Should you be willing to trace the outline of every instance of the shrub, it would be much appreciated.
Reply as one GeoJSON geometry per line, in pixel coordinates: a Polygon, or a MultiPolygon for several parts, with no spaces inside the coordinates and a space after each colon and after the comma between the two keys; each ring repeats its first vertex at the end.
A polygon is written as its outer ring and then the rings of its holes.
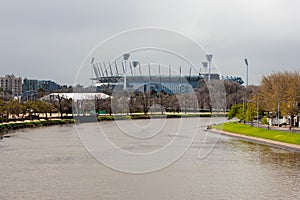
{"type": "Polygon", "coordinates": [[[263,124],[268,124],[267,117],[264,117],[261,119],[262,123],[263,124]]]}

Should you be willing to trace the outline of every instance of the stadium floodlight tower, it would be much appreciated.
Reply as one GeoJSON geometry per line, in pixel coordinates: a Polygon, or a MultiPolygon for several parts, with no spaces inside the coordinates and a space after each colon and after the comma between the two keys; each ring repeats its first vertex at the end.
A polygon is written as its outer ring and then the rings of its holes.
{"type": "Polygon", "coordinates": [[[246,66],[246,87],[248,90],[248,61],[245,57],[244,61],[246,66]]]}
{"type": "Polygon", "coordinates": [[[205,70],[205,74],[207,72],[208,62],[204,61],[203,63],[202,61],[202,64],[205,70]]]}
{"type": "Polygon", "coordinates": [[[124,72],[123,76],[124,80],[124,87],[122,88],[126,89],[127,81],[126,72],[127,74],[127,62],[129,58],[130,54],[129,53],[125,53],[124,55],[123,53],[123,58],[124,68],[124,72]]]}
{"type": "Polygon", "coordinates": [[[208,62],[208,81],[210,81],[211,77],[211,63],[213,56],[212,54],[208,54],[207,53],[206,58],[208,62]]]}
{"type": "Polygon", "coordinates": [[[132,61],[133,66],[135,69],[138,65],[139,67],[139,71],[141,77],[141,73],[140,62],[138,61],[132,61]]]}

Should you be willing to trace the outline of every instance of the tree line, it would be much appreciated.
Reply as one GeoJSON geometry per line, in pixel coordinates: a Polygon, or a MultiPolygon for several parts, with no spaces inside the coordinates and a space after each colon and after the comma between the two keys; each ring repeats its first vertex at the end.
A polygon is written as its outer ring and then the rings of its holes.
{"type": "Polygon", "coordinates": [[[228,116],[229,119],[235,117],[245,121],[252,121],[258,116],[260,118],[264,116],[269,118],[286,116],[290,116],[290,124],[293,124],[294,117],[299,115],[300,107],[300,75],[298,71],[292,72],[284,71],[286,72],[276,72],[262,78],[261,83],[258,88],[258,90],[253,93],[248,94],[247,101],[243,103],[245,104],[239,103],[232,106],[228,116]]]}
{"type": "Polygon", "coordinates": [[[22,120],[31,119],[29,120],[35,119],[39,119],[42,114],[46,120],[47,119],[54,113],[60,113],[60,117],[62,118],[64,113],[65,114],[71,114],[72,112],[72,99],[61,98],[57,101],[52,101],[48,102],[40,100],[33,101],[31,100],[26,101],[22,102],[16,99],[11,99],[7,101],[0,99],[0,122],[7,122],[11,120],[22,120]]]}
{"type": "MultiPolygon", "coordinates": [[[[153,90],[145,92],[138,91],[128,94],[128,91],[121,91],[113,94],[107,93],[111,97],[104,99],[96,98],[92,100],[80,102],[74,102],[71,100],[59,95],[57,100],[46,101],[36,100],[37,101],[28,100],[23,102],[13,99],[6,101],[0,98],[0,121],[8,121],[9,118],[16,119],[32,119],[37,117],[41,114],[47,118],[54,113],[59,113],[61,118],[65,114],[72,114],[73,107],[75,110],[81,109],[81,113],[85,114],[93,111],[97,113],[104,113],[108,114],[117,113],[142,113],[146,114],[150,112],[158,112],[162,113],[167,112],[212,112],[213,107],[218,107],[220,111],[226,111],[236,104],[242,103],[244,99],[246,88],[238,83],[236,82],[212,80],[210,85],[205,83],[202,79],[201,87],[194,89],[194,93],[190,94],[171,94],[164,91],[158,92],[153,90]],[[219,92],[211,92],[212,88],[217,88],[218,85],[224,85],[224,89],[226,93],[226,96],[222,97],[217,96],[212,99],[212,93],[216,94],[219,92]],[[211,100],[216,98],[227,99],[226,103],[218,105],[211,100]]],[[[253,85],[249,93],[250,94],[257,90],[253,85]]]]}
{"type": "MultiPolygon", "coordinates": [[[[112,96],[112,97],[105,99],[95,98],[95,109],[97,113],[105,113],[109,114],[116,113],[142,113],[146,114],[150,112],[161,112],[162,114],[165,112],[211,112],[215,109],[226,112],[234,105],[241,103],[245,100],[246,88],[238,83],[234,82],[219,80],[211,80],[211,84],[201,83],[202,87],[195,88],[193,93],[189,94],[171,94],[163,90],[159,92],[153,90],[145,92],[137,91],[130,93],[129,95],[127,91],[114,92],[114,94],[106,93],[112,96]],[[218,91],[218,86],[223,86],[219,89],[218,91]],[[220,95],[224,91],[224,96],[220,95]]],[[[248,93],[251,94],[257,91],[258,86],[252,86],[248,88],[248,93]]]]}

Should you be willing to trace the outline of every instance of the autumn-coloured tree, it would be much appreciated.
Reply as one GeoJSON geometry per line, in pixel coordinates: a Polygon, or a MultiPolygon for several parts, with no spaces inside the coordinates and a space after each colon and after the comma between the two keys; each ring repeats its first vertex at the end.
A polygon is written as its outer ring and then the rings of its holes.
{"type": "Polygon", "coordinates": [[[299,72],[289,72],[277,72],[272,74],[268,76],[264,76],[261,82],[261,86],[259,92],[259,106],[263,108],[264,110],[269,111],[275,114],[279,110],[281,115],[291,115],[289,116],[297,115],[299,111],[300,93],[300,76],[299,72]]]}

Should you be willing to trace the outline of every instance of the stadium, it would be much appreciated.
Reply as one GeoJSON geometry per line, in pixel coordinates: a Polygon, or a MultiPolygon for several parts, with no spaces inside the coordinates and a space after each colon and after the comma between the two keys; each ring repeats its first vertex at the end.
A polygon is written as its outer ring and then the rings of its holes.
{"type": "Polygon", "coordinates": [[[212,55],[207,55],[208,62],[203,62],[201,67],[197,68],[190,66],[177,66],[165,65],[154,63],[141,64],[139,61],[128,61],[129,54],[123,54],[123,60],[119,63],[115,62],[111,63],[100,62],[96,62],[94,57],[91,62],[95,76],[92,80],[96,81],[97,92],[111,93],[114,89],[125,89],[143,92],[154,91],[159,93],[163,91],[170,94],[187,94],[192,93],[195,88],[200,88],[208,80],[221,80],[220,74],[216,72],[215,68],[211,67],[212,55]]]}

